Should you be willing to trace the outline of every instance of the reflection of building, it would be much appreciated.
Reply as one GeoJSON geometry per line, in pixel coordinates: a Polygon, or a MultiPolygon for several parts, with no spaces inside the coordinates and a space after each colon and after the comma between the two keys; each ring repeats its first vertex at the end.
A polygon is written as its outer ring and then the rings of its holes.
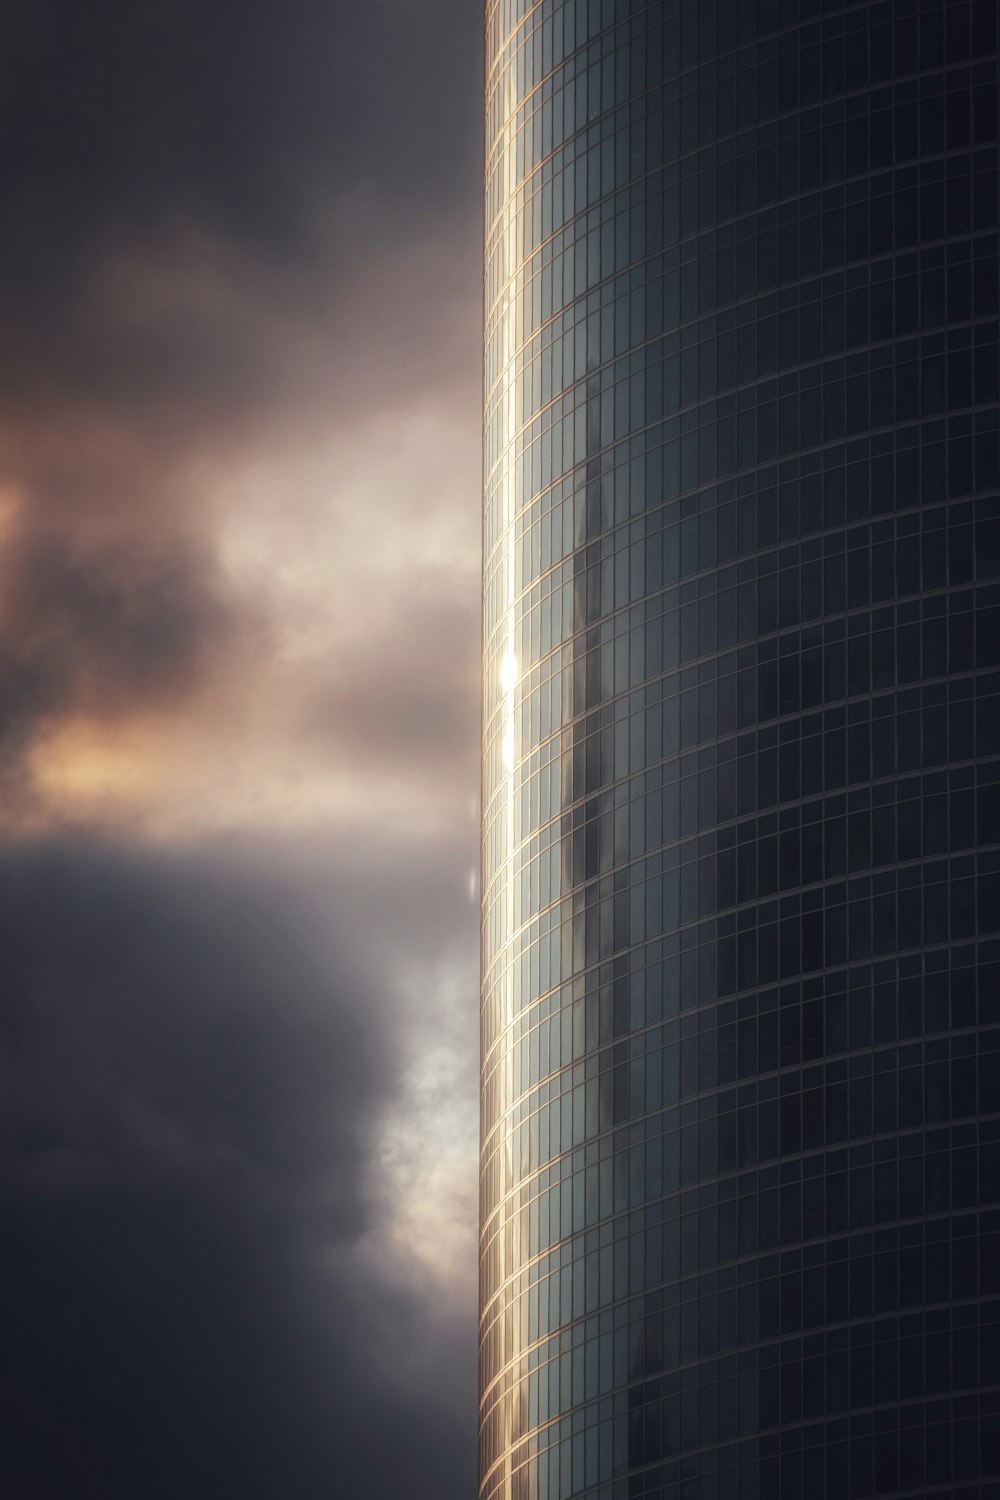
{"type": "Polygon", "coordinates": [[[726,0],[683,9],[677,0],[498,0],[487,5],[482,1290],[482,1500],[823,1497],[1000,1493],[1000,526],[998,504],[997,8],[994,0],[939,6],[726,0]]]}

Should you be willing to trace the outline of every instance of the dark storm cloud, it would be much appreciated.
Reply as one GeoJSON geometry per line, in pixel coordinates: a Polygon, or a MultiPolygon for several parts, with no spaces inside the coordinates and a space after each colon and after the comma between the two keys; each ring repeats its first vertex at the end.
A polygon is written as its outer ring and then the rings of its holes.
{"type": "Polygon", "coordinates": [[[453,1324],[365,1260],[365,1233],[373,1229],[368,1193],[374,1132],[399,1083],[393,1011],[342,945],[320,957],[278,892],[258,880],[178,862],[51,846],[7,849],[0,860],[0,939],[4,954],[4,1002],[0,1015],[0,1394],[3,1405],[0,1489],[28,1500],[141,1500],[295,1499],[393,1500],[401,1493],[441,1500],[469,1492],[472,1478],[471,1326],[453,1324]]]}
{"type": "Polygon", "coordinates": [[[480,61],[478,7],[463,0],[369,0],[363,4],[322,0],[162,0],[156,4],[98,0],[11,0],[0,34],[0,167],[4,183],[5,230],[0,240],[0,467],[7,461],[5,425],[54,412],[125,417],[154,439],[204,436],[277,400],[290,380],[301,396],[311,385],[330,412],[332,387],[348,390],[375,347],[387,352],[386,322],[396,343],[395,365],[410,373],[441,348],[458,277],[433,274],[436,245],[453,260],[456,237],[468,243],[460,302],[476,292],[480,61]],[[309,348],[309,331],[323,329],[328,345],[309,348]]]}
{"type": "Polygon", "coordinates": [[[370,0],[365,5],[321,0],[213,0],[162,0],[157,4],[122,5],[119,0],[13,0],[4,11],[4,43],[0,64],[0,139],[6,142],[4,265],[19,273],[18,291],[39,290],[49,307],[55,287],[69,285],[82,260],[117,234],[157,232],[190,222],[281,256],[302,245],[324,205],[354,188],[372,191],[403,219],[438,212],[467,193],[478,160],[479,8],[459,0],[370,0]]]}
{"type": "MultiPolygon", "coordinates": [[[[8,830],[30,821],[34,752],[79,722],[112,754],[129,721],[170,722],[218,755],[250,834],[223,862],[142,852],[143,808],[123,801],[132,851],[107,852],[95,827],[76,845],[0,843],[0,1492],[20,1500],[397,1500],[454,1500],[473,1491],[475,1296],[443,1297],[393,1268],[378,1130],[408,1107],[409,1070],[448,1028],[415,979],[428,1030],[420,1035],[388,971],[476,937],[473,911],[455,912],[475,838],[438,828],[435,846],[406,849],[395,820],[334,856],[335,828],[279,850],[261,831],[300,767],[296,733],[332,764],[336,744],[379,768],[412,761],[460,784],[475,740],[475,566],[461,574],[444,520],[421,555],[427,592],[414,600],[389,562],[367,563],[365,530],[337,519],[370,506],[372,549],[437,507],[476,518],[480,5],[462,0],[9,0],[0,34],[0,150],[5,210],[0,256],[0,806],[8,830]],[[298,650],[313,597],[298,596],[298,563],[343,557],[346,535],[359,550],[329,599],[331,638],[360,640],[332,669],[298,650]],[[288,594],[240,586],[257,510],[277,513],[286,503],[294,539],[273,565],[288,594]],[[242,763],[243,703],[287,738],[242,763]],[[299,539],[295,487],[319,493],[327,521],[299,539]],[[363,481],[374,443],[402,452],[397,466],[363,481]],[[285,672],[273,702],[253,694],[285,672]]],[[[159,763],[141,784],[166,838],[188,791],[171,792],[169,743],[159,763]]],[[[474,980],[455,1026],[458,1061],[440,1093],[474,1086],[474,980]]],[[[36,829],[85,825],[58,775],[36,788],[36,829]]],[[[415,1115],[398,1127],[416,1164],[431,1153],[415,1115]]],[[[208,842],[210,792],[182,826],[208,842]]]]}

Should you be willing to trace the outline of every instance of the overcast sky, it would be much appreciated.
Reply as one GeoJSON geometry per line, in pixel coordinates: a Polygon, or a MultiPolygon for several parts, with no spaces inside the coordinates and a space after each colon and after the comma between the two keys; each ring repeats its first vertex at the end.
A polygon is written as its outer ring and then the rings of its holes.
{"type": "Polygon", "coordinates": [[[0,122],[4,215],[0,249],[0,1378],[0,1491],[23,1500],[399,1500],[457,1500],[474,1492],[477,939],[480,199],[480,4],[463,0],[7,0],[0,23],[0,122]]]}

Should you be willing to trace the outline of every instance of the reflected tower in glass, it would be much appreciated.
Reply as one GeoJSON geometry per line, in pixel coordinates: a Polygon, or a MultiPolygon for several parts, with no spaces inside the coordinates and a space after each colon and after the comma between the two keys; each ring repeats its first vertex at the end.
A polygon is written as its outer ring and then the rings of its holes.
{"type": "Polygon", "coordinates": [[[488,0],[486,17],[483,904],[481,1247],[481,1500],[828,1500],[895,1495],[1000,1496],[1000,523],[998,516],[998,85],[996,0],[843,4],[828,0],[488,0]]]}

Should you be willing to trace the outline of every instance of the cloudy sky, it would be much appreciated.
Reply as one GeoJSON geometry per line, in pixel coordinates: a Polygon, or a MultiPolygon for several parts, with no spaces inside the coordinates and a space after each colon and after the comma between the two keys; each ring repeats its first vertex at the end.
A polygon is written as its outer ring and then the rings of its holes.
{"type": "Polygon", "coordinates": [[[373,1500],[465,1497],[474,1491],[474,1394],[478,711],[480,4],[457,0],[7,0],[0,23],[0,120],[5,232],[0,237],[0,795],[0,1491],[23,1500],[373,1500]]]}

